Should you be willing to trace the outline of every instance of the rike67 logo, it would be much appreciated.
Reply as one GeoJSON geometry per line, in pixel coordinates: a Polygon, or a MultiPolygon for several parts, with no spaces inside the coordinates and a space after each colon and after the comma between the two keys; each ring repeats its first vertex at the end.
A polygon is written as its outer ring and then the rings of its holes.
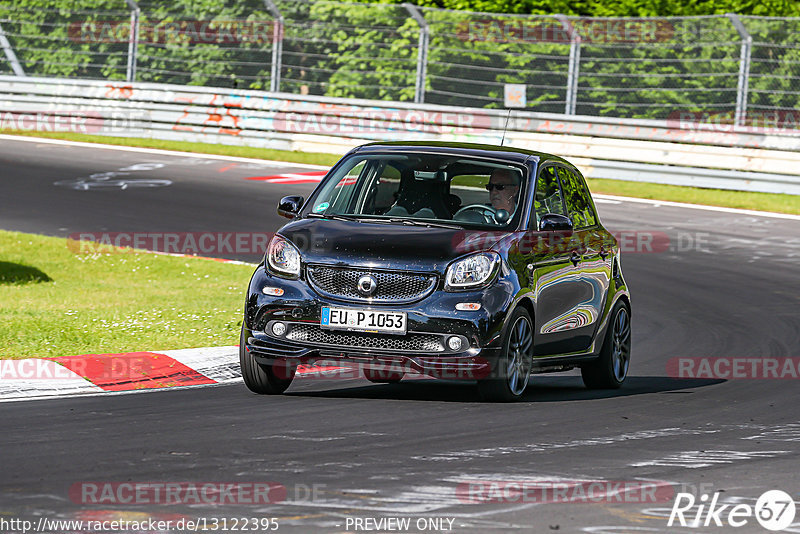
{"type": "Polygon", "coordinates": [[[743,503],[719,503],[720,492],[716,492],[709,500],[709,495],[703,493],[698,500],[692,493],[678,493],[674,502],[667,525],[685,527],[731,527],[738,528],[752,523],[753,518],[764,528],[771,531],[781,531],[790,526],[794,520],[796,512],[796,506],[791,496],[786,492],[779,490],[771,490],[762,494],[757,500],[754,506],[743,503]]]}

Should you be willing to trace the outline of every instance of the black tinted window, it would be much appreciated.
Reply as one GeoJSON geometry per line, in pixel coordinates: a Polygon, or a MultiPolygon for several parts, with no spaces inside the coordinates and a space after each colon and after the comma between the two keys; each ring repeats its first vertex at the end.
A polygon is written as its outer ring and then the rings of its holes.
{"type": "Polygon", "coordinates": [[[577,229],[592,226],[596,224],[596,220],[589,195],[589,193],[582,180],[572,171],[559,166],[558,171],[563,191],[570,217],[573,223],[573,227],[577,229]]]}
{"type": "Polygon", "coordinates": [[[485,160],[456,154],[433,154],[406,152],[402,154],[354,154],[342,162],[334,173],[328,176],[310,201],[305,213],[327,216],[339,215],[366,219],[383,218],[397,220],[439,220],[458,225],[501,227],[513,226],[521,218],[520,201],[524,196],[527,176],[523,167],[516,164],[485,160]]]}

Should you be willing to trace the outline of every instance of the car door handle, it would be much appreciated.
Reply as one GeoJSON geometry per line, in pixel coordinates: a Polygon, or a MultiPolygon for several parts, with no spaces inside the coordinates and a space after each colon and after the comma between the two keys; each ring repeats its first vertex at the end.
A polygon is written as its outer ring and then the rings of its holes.
{"type": "Polygon", "coordinates": [[[582,258],[581,257],[576,251],[573,251],[570,257],[570,260],[573,264],[575,267],[580,262],[582,258]]]}

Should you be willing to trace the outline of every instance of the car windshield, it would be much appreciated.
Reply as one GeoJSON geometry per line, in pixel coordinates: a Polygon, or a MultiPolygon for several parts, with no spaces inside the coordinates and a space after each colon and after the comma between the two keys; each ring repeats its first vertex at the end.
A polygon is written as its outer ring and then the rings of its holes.
{"type": "Polygon", "coordinates": [[[325,181],[304,210],[304,216],[365,219],[390,223],[471,226],[499,228],[514,226],[521,216],[520,206],[527,180],[524,166],[448,154],[404,153],[405,154],[361,155],[355,154],[349,158],[325,181]]]}

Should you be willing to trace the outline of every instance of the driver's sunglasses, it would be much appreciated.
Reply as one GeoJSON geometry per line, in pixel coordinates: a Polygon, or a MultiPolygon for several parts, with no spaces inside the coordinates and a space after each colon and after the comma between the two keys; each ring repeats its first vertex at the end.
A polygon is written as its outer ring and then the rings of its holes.
{"type": "Polygon", "coordinates": [[[515,184],[498,184],[488,183],[485,187],[487,191],[491,192],[493,189],[497,189],[499,191],[503,191],[505,188],[510,187],[515,187],[515,184]]]}

